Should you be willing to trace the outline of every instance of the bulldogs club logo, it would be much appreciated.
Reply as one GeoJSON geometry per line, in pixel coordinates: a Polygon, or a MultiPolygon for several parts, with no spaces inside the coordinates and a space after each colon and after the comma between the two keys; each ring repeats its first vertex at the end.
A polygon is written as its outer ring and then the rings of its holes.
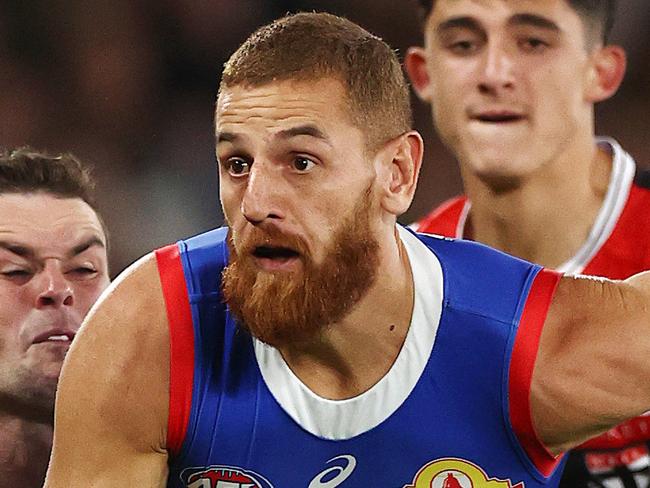
{"type": "Polygon", "coordinates": [[[234,467],[224,466],[212,466],[208,468],[190,468],[183,471],[181,478],[187,488],[273,488],[270,482],[260,475],[253,472],[234,467]]]}
{"type": "Polygon", "coordinates": [[[523,483],[511,484],[510,480],[489,479],[486,473],[479,467],[469,462],[460,459],[450,458],[446,458],[433,461],[421,468],[413,480],[413,484],[405,485],[404,488],[525,488],[523,483]]]}

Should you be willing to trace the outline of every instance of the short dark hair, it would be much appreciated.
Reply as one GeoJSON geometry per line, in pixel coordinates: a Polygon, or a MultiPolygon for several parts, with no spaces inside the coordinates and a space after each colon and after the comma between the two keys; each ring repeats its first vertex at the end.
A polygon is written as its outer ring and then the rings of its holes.
{"type": "Polygon", "coordinates": [[[308,81],[330,76],[340,80],[347,90],[347,104],[353,123],[364,132],[367,147],[375,149],[382,143],[411,129],[412,119],[408,87],[397,55],[384,41],[346,19],[325,13],[299,13],[281,18],[253,33],[225,64],[219,90],[237,85],[259,86],[275,81],[291,80],[308,81]]]}
{"type": "Polygon", "coordinates": [[[4,151],[0,154],[0,194],[7,193],[26,193],[45,192],[61,198],[80,198],[96,211],[96,205],[94,194],[95,183],[88,167],[84,167],[76,157],[69,153],[50,155],[44,152],[40,152],[30,147],[22,147],[17,149],[4,151]]]}
{"type": "MultiPolygon", "coordinates": [[[[569,5],[582,17],[590,31],[596,33],[602,42],[607,43],[614,23],[616,8],[616,0],[566,0],[569,5]]],[[[418,0],[419,4],[423,7],[427,16],[429,15],[436,0],[418,0]]]]}
{"type": "Polygon", "coordinates": [[[22,147],[14,150],[0,151],[0,195],[9,193],[20,194],[37,193],[42,192],[61,198],[79,198],[89,205],[96,214],[106,238],[108,241],[108,230],[98,210],[95,199],[95,182],[88,167],[83,165],[76,157],[69,153],[50,155],[44,152],[40,152],[30,147],[22,147]]]}

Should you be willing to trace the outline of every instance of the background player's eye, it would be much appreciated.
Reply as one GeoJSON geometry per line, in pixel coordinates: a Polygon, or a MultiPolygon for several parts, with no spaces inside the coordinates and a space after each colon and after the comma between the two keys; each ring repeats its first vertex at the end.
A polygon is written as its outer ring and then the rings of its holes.
{"type": "Polygon", "coordinates": [[[530,52],[538,52],[542,51],[550,45],[545,41],[541,39],[532,37],[521,39],[520,44],[523,49],[530,52]]]}
{"type": "Polygon", "coordinates": [[[311,170],[317,164],[311,159],[303,156],[299,156],[294,159],[292,163],[294,169],[300,172],[307,172],[311,170]]]}
{"type": "Polygon", "coordinates": [[[450,45],[450,50],[458,54],[466,54],[471,53],[475,51],[477,47],[475,43],[469,40],[462,40],[454,43],[450,45]]]}
{"type": "Polygon", "coordinates": [[[31,275],[31,271],[24,269],[12,269],[10,270],[4,271],[0,274],[9,278],[16,278],[25,277],[31,275]]]}

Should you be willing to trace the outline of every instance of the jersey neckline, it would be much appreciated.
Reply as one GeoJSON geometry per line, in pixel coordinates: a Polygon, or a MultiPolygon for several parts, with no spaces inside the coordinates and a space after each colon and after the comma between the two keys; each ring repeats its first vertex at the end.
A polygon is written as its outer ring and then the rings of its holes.
{"type": "Polygon", "coordinates": [[[368,390],[357,396],[343,400],[329,400],[314,394],[288,367],[278,350],[253,338],[255,354],[263,379],[274,398],[288,415],[305,430],[316,436],[331,440],[345,440],[362,434],[376,427],[393,414],[409,396],[426,368],[434,344],[442,310],[443,296],[443,275],[439,260],[419,239],[407,230],[398,225],[399,236],[407,252],[413,274],[414,288],[414,304],[411,322],[403,345],[394,363],[384,377],[368,390]]]}
{"type": "MultiPolygon", "coordinates": [[[[600,209],[585,241],[574,255],[555,269],[560,272],[570,274],[577,274],[582,272],[605,244],[613,231],[622,213],[629,196],[636,169],[636,165],[633,159],[620,145],[615,139],[607,137],[597,137],[596,142],[599,146],[606,149],[612,156],[612,168],[607,191],[600,209]]],[[[455,238],[463,238],[472,202],[466,198],[456,228],[455,238]]]]}

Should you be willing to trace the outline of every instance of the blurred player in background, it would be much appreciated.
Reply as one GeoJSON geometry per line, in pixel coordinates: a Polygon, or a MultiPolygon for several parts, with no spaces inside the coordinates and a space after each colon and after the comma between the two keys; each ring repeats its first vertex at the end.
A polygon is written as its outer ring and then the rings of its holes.
{"type": "MultiPolygon", "coordinates": [[[[525,259],[568,273],[582,273],[622,279],[650,267],[650,174],[638,171],[632,158],[612,138],[594,137],[594,104],[615,94],[624,76],[627,59],[622,48],[606,43],[616,9],[614,0],[529,0],[514,2],[502,0],[420,0],[426,11],[424,48],[410,48],[405,63],[413,85],[420,98],[431,104],[434,124],[440,136],[458,160],[466,194],[446,202],[416,224],[419,231],[473,239],[525,259]]],[[[650,417],[639,417],[589,442],[572,452],[566,469],[563,487],[647,487],[650,482],[649,463],[650,417]]]]}
{"type": "Polygon", "coordinates": [[[52,445],[54,397],[63,360],[86,313],[109,283],[107,263],[107,237],[93,201],[93,183],[87,170],[73,157],[67,154],[54,157],[25,148],[0,154],[0,488],[36,488],[42,486],[52,445]]]}

